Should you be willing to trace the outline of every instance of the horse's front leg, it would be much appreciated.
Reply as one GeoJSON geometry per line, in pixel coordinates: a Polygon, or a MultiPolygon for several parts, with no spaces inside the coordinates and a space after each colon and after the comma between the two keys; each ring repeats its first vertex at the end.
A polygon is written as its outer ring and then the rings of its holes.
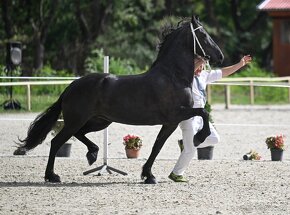
{"type": "Polygon", "coordinates": [[[86,155],[89,165],[92,165],[97,159],[98,154],[99,150],[99,147],[85,136],[85,134],[86,134],[93,131],[99,131],[104,129],[110,125],[112,123],[111,122],[101,119],[90,119],[75,135],[76,138],[87,146],[88,150],[87,154],[86,155]]]}
{"type": "Polygon", "coordinates": [[[203,120],[203,127],[194,137],[194,145],[197,146],[203,142],[204,142],[207,137],[211,134],[210,130],[209,121],[209,115],[205,108],[190,108],[182,107],[179,113],[184,118],[179,121],[181,121],[196,116],[201,116],[203,120]]]}
{"type": "Polygon", "coordinates": [[[154,176],[151,171],[152,166],[156,158],[164,144],[170,135],[174,132],[178,125],[179,124],[175,124],[173,125],[163,125],[157,137],[153,147],[150,155],[147,161],[143,167],[143,169],[141,175],[142,181],[145,177],[145,184],[157,184],[156,178],[154,176]]]}
{"type": "Polygon", "coordinates": [[[194,144],[196,147],[200,144],[204,142],[207,137],[211,134],[210,130],[209,121],[209,115],[205,108],[193,108],[194,113],[202,117],[203,121],[203,128],[195,134],[194,139],[194,144]]]}

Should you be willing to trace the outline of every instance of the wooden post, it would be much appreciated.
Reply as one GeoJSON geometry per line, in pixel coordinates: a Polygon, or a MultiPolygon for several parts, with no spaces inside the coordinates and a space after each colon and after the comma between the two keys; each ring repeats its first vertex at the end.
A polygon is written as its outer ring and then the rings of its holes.
{"type": "MultiPolygon", "coordinates": [[[[288,87],[288,101],[290,104],[290,87],[288,87]]],[[[288,79],[288,83],[290,86],[290,79],[288,79]]]]}
{"type": "Polygon", "coordinates": [[[30,84],[27,84],[27,108],[30,112],[31,110],[31,93],[30,84]]]}
{"type": "Polygon", "coordinates": [[[225,88],[225,101],[226,105],[225,108],[228,109],[229,109],[231,99],[230,98],[230,85],[226,85],[225,88]]]}
{"type": "Polygon", "coordinates": [[[207,100],[210,105],[211,103],[211,87],[209,84],[207,87],[207,100]]]}
{"type": "Polygon", "coordinates": [[[253,82],[254,81],[250,80],[250,104],[253,105],[254,103],[254,89],[253,82]]]}

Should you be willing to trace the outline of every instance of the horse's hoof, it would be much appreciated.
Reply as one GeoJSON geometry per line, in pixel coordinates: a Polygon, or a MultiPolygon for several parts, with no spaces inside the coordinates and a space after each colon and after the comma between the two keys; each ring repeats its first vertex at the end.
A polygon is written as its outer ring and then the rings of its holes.
{"type": "Polygon", "coordinates": [[[89,165],[92,165],[97,159],[98,153],[98,149],[97,151],[91,152],[89,150],[89,153],[88,151],[86,155],[89,165]]]}
{"type": "Polygon", "coordinates": [[[46,183],[47,182],[56,183],[60,183],[61,182],[60,178],[57,174],[53,173],[54,174],[46,175],[45,178],[46,183]]]}
{"type": "Polygon", "coordinates": [[[18,148],[14,151],[13,155],[26,155],[26,149],[22,148],[18,148]]]}
{"type": "Polygon", "coordinates": [[[194,141],[194,146],[196,147],[200,145],[201,143],[195,134],[194,138],[193,143],[194,141]]]}
{"type": "Polygon", "coordinates": [[[199,131],[194,137],[194,141],[193,139],[194,145],[196,147],[200,145],[200,144],[204,142],[207,137],[212,133],[210,132],[206,132],[208,131],[203,132],[199,131]]]}
{"type": "Polygon", "coordinates": [[[143,182],[146,184],[157,184],[158,183],[156,179],[157,178],[151,177],[149,178],[148,178],[143,182]]]}

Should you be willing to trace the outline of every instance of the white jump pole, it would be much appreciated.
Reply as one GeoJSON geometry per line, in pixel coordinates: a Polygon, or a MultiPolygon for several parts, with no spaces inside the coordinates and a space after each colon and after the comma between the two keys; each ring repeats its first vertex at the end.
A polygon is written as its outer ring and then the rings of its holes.
{"type": "MultiPolygon", "coordinates": [[[[103,156],[104,164],[107,165],[108,163],[108,141],[109,143],[108,138],[108,127],[104,129],[104,134],[103,143],[104,147],[103,152],[103,156]]],[[[105,56],[104,59],[104,66],[103,70],[105,70],[102,72],[106,73],[109,73],[109,56],[105,56]]]]}
{"type": "MultiPolygon", "coordinates": [[[[104,129],[103,148],[103,165],[99,167],[89,170],[83,173],[85,175],[94,172],[101,170],[100,171],[97,175],[101,175],[106,171],[111,174],[112,172],[110,171],[113,171],[123,175],[127,175],[127,173],[117,169],[110,166],[108,166],[108,138],[108,128],[106,128],[104,129]]],[[[104,73],[109,73],[109,56],[105,56],[104,59],[104,73]]]]}

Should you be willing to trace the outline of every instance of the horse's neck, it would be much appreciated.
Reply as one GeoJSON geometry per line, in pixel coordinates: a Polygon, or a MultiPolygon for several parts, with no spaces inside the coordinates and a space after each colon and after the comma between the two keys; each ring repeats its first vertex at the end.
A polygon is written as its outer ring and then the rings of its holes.
{"type": "Polygon", "coordinates": [[[193,72],[194,68],[193,65],[194,61],[193,56],[190,55],[192,54],[187,54],[182,51],[176,51],[171,53],[169,52],[165,55],[159,57],[153,64],[151,68],[151,72],[157,72],[165,74],[166,76],[170,76],[176,80],[187,84],[191,84],[193,80],[193,72]]]}

